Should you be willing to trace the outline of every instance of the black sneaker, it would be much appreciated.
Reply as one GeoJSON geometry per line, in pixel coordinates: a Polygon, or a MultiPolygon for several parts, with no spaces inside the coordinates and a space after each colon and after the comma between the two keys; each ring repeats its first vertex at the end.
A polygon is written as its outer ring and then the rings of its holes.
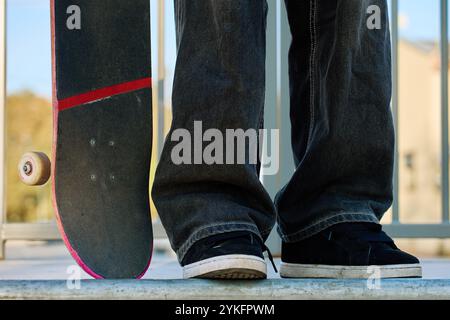
{"type": "MultiPolygon", "coordinates": [[[[196,242],[186,255],[182,262],[183,270],[183,275],[185,279],[194,278],[219,279],[265,279],[267,276],[267,267],[265,262],[263,252],[268,249],[257,236],[249,232],[231,232],[212,236],[196,242]]],[[[269,252],[270,259],[273,260],[269,252]]]]}
{"type": "Polygon", "coordinates": [[[392,278],[421,277],[422,271],[419,260],[413,256],[398,249],[391,238],[384,233],[380,225],[372,223],[342,223],[334,226],[312,237],[296,243],[283,243],[282,250],[282,262],[280,274],[285,278],[368,278],[372,276],[383,278],[392,278]]]}

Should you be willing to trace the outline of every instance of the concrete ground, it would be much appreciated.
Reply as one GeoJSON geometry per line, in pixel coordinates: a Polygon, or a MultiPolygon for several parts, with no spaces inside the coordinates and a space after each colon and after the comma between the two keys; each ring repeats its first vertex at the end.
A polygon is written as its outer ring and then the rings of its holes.
{"type": "Polygon", "coordinates": [[[226,281],[182,280],[182,271],[173,255],[157,252],[150,268],[143,281],[102,281],[90,280],[88,275],[81,273],[82,283],[72,282],[73,274],[79,270],[61,242],[8,242],[6,250],[7,259],[0,262],[0,299],[112,299],[235,299],[239,300],[248,299],[450,299],[450,259],[429,259],[423,260],[424,279],[402,279],[384,280],[379,283],[362,280],[290,280],[280,279],[268,263],[269,280],[252,282],[244,281],[226,281]]]}

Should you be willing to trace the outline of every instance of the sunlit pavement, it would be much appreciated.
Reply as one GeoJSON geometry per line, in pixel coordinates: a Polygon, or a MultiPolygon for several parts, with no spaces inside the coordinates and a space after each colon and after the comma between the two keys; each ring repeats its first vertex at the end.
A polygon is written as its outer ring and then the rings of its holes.
{"type": "Polygon", "coordinates": [[[71,280],[75,264],[61,242],[8,242],[6,250],[7,259],[0,262],[0,299],[32,298],[45,299],[65,298],[82,299],[91,299],[95,298],[106,299],[114,298],[125,299],[133,298],[140,299],[270,299],[389,299],[450,299],[450,259],[431,259],[423,260],[424,279],[399,279],[368,282],[364,280],[290,280],[280,279],[268,262],[269,280],[249,282],[181,280],[182,272],[174,256],[161,253],[156,253],[151,266],[144,279],[150,281],[91,281],[89,276],[83,273],[80,278],[84,279],[79,285],[71,280]]]}

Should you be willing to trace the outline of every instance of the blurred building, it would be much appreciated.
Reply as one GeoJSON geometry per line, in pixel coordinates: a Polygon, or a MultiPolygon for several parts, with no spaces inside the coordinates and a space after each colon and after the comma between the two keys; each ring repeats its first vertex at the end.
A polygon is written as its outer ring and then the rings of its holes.
{"type": "MultiPolygon", "coordinates": [[[[399,194],[400,220],[404,223],[440,223],[442,214],[441,203],[441,100],[440,48],[437,42],[410,42],[402,39],[399,43],[399,126],[397,134],[399,153],[399,194]]],[[[450,240],[427,239],[409,240],[399,240],[400,245],[408,250],[418,253],[423,256],[450,255],[450,240]]]]}
{"type": "Polygon", "coordinates": [[[399,45],[399,118],[398,140],[400,173],[400,185],[399,196],[401,221],[405,223],[439,223],[441,216],[440,176],[441,172],[441,135],[440,66],[440,54],[438,45],[434,43],[416,43],[401,41],[399,45]]]}

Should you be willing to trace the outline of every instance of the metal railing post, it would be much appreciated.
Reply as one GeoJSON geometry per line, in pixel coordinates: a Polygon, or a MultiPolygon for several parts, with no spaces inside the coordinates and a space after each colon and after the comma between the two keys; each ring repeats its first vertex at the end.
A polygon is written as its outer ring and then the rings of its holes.
{"type": "MultiPolygon", "coordinates": [[[[276,81],[268,82],[276,87],[268,90],[275,89],[276,97],[275,106],[275,128],[280,129],[280,155],[280,170],[277,176],[272,178],[270,194],[273,196],[281,189],[284,184],[288,182],[294,170],[294,166],[291,145],[291,128],[289,112],[290,106],[288,67],[288,53],[291,41],[291,35],[286,12],[284,1],[278,0],[275,5],[271,8],[276,14],[276,59],[276,81]]],[[[281,240],[275,229],[269,239],[270,243],[269,247],[274,255],[281,255],[281,240]]],[[[269,66],[271,72],[274,66],[269,66]]],[[[269,56],[274,53],[270,51],[269,56]]]]}
{"type": "Polygon", "coordinates": [[[393,180],[393,185],[394,197],[392,209],[392,223],[399,223],[399,152],[398,142],[399,124],[399,93],[398,95],[399,88],[398,83],[399,85],[398,46],[399,36],[398,25],[398,0],[391,0],[391,28],[392,50],[392,108],[394,120],[395,131],[397,135],[395,150],[394,175],[393,180]]]}
{"type": "Polygon", "coordinates": [[[442,223],[449,223],[449,135],[449,129],[448,95],[448,56],[449,52],[448,39],[448,0],[441,0],[440,9],[441,13],[441,66],[441,125],[442,135],[441,139],[442,145],[442,179],[441,183],[442,187],[442,223]]]}
{"type": "MultiPolygon", "coordinates": [[[[267,18],[266,49],[266,94],[264,116],[264,127],[267,129],[276,129],[277,125],[276,121],[277,115],[277,77],[275,76],[277,73],[277,54],[278,50],[277,45],[277,11],[278,1],[268,1],[268,6],[269,10],[267,18]]],[[[262,171],[264,185],[271,197],[273,198],[279,189],[276,175],[268,176],[264,176],[264,171],[262,171]]]]}
{"type": "Polygon", "coordinates": [[[158,159],[160,155],[161,155],[164,143],[165,137],[164,138],[165,130],[164,126],[165,122],[165,0],[158,0],[158,72],[158,77],[157,88],[158,96],[157,113],[158,117],[157,132],[158,136],[157,151],[158,159]]]}
{"type": "Polygon", "coordinates": [[[5,244],[6,240],[4,237],[4,225],[6,220],[5,189],[6,176],[5,175],[5,113],[6,91],[6,0],[0,0],[0,180],[1,178],[0,187],[0,260],[5,258],[5,244]]]}
{"type": "MultiPolygon", "coordinates": [[[[268,1],[269,12],[267,18],[267,32],[266,39],[267,43],[266,68],[266,84],[265,121],[265,129],[277,129],[277,114],[279,110],[277,106],[277,77],[275,76],[277,73],[277,55],[278,51],[277,40],[279,34],[277,31],[277,13],[279,5],[279,0],[275,1],[268,1]]],[[[263,182],[268,192],[273,199],[280,188],[277,175],[267,176],[263,176],[263,182]]],[[[266,244],[274,255],[279,255],[281,252],[281,241],[275,229],[274,229],[266,244]]],[[[270,141],[270,137],[265,138],[270,141]]],[[[264,174],[264,169],[261,173],[264,174]]]]}

